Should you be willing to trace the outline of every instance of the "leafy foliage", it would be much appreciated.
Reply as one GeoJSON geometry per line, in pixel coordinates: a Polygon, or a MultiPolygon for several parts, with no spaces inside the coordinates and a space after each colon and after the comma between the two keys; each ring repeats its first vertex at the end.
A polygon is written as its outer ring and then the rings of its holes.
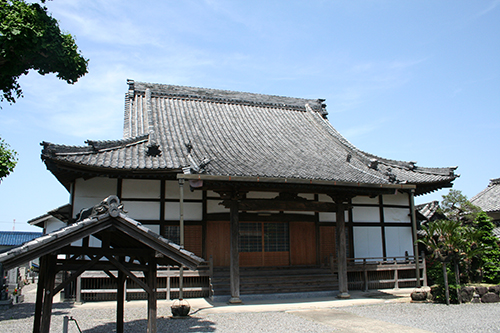
{"type": "Polygon", "coordinates": [[[485,250],[481,256],[474,258],[472,265],[479,274],[477,279],[478,281],[481,277],[483,282],[496,284],[500,283],[500,250],[498,244],[498,239],[494,236],[492,232],[495,226],[488,215],[484,212],[480,212],[477,216],[474,222],[474,226],[480,233],[479,242],[485,245],[485,250]]]}
{"type": "MultiPolygon", "coordinates": [[[[436,288],[437,300],[442,299],[448,287],[447,282],[450,275],[454,278],[454,284],[450,286],[458,291],[461,283],[479,282],[483,280],[487,282],[498,282],[500,277],[500,252],[495,237],[491,234],[494,227],[487,215],[479,208],[471,204],[461,192],[456,190],[451,190],[449,194],[442,197],[441,212],[448,218],[431,222],[421,228],[427,235],[418,241],[425,245],[431,259],[435,262],[429,272],[428,277],[438,283],[441,288],[436,288]]],[[[452,300],[456,296],[452,293],[452,300]]]]}
{"type": "Polygon", "coordinates": [[[17,163],[17,153],[13,150],[8,148],[10,147],[4,140],[0,139],[0,181],[12,172],[17,163]]]}
{"type": "Polygon", "coordinates": [[[444,214],[448,219],[459,222],[462,224],[470,224],[474,221],[477,216],[482,210],[478,207],[474,206],[461,191],[457,190],[450,190],[447,195],[442,195],[443,199],[440,204],[440,212],[444,214]]]}
{"type": "Polygon", "coordinates": [[[80,54],[74,39],[70,34],[62,33],[56,20],[47,13],[47,8],[37,3],[28,4],[23,0],[0,0],[0,88],[4,94],[0,97],[1,101],[5,100],[11,103],[15,102],[16,98],[22,97],[22,91],[18,81],[20,76],[28,73],[30,69],[34,69],[40,74],[57,73],[57,77],[72,85],[81,77],[87,73],[88,60],[80,54]]]}

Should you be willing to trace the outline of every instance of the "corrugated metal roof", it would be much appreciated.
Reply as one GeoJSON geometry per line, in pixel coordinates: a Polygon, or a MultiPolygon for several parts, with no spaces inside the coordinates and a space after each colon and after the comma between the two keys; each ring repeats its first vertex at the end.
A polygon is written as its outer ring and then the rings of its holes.
{"type": "Polygon", "coordinates": [[[439,187],[448,185],[458,176],[454,174],[455,168],[429,168],[417,166],[414,162],[408,162],[385,159],[359,150],[335,130],[325,118],[327,114],[323,100],[304,99],[208,89],[144,83],[129,81],[130,89],[126,97],[126,102],[123,140],[107,141],[87,141],[88,146],[77,147],[44,143],[42,154],[44,160],[101,170],[146,171],[150,170],[177,171],[206,159],[211,160],[205,173],[211,175],[291,178],[374,184],[435,184],[439,187]],[[158,147],[159,154],[151,154],[151,147],[158,147]]]}
{"type": "Polygon", "coordinates": [[[21,245],[38,237],[42,236],[42,232],[33,232],[13,231],[0,231],[0,246],[17,246],[21,245]]]}

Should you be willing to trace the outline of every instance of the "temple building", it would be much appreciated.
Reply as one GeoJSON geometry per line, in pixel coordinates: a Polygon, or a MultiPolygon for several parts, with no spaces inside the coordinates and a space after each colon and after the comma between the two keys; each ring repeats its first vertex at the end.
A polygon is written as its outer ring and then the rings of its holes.
{"type": "MultiPolygon", "coordinates": [[[[340,134],[327,119],[326,106],[323,99],[307,99],[129,81],[125,101],[123,138],[109,141],[86,141],[82,147],[43,142],[42,158],[48,169],[70,193],[68,224],[78,220],[82,209],[94,206],[110,195],[118,196],[128,216],[154,232],[203,258],[210,267],[208,294],[227,298],[236,304],[247,294],[328,291],[334,291],[341,297],[349,297],[348,288],[366,288],[376,280],[382,285],[387,278],[374,271],[367,276],[367,262],[379,267],[391,260],[400,267],[410,267],[404,278],[393,277],[395,266],[391,268],[389,287],[399,282],[411,287],[422,282],[415,243],[416,225],[414,197],[451,186],[456,177],[455,167],[431,168],[407,162],[379,157],[358,149],[340,134]]],[[[99,239],[91,238],[88,246],[100,246],[99,239]]]]}

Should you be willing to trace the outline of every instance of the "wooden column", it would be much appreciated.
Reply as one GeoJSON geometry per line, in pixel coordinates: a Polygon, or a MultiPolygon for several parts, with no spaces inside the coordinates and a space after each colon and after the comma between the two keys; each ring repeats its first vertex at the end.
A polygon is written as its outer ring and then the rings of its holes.
{"type": "Polygon", "coordinates": [[[414,197],[415,189],[411,189],[409,199],[411,214],[412,232],[413,240],[414,244],[413,249],[415,259],[415,263],[416,271],[415,270],[416,278],[416,287],[419,288],[421,287],[420,274],[418,246],[417,240],[418,240],[417,228],[416,213],[415,208],[414,197]]]}
{"type": "Polygon", "coordinates": [[[156,259],[154,254],[150,256],[148,266],[147,283],[151,290],[148,294],[148,320],[147,333],[157,333],[157,291],[156,293],[157,286],[157,268],[156,259]]]}
{"type": "Polygon", "coordinates": [[[124,333],[124,313],[125,291],[125,285],[126,277],[123,272],[119,270],[118,272],[117,285],[117,299],[116,322],[116,333],[124,333]]]}
{"type": "Polygon", "coordinates": [[[41,321],[43,306],[42,308],[45,291],[45,282],[46,276],[45,272],[47,264],[47,255],[40,257],[39,266],[39,275],[37,287],[37,291],[35,309],[33,327],[33,333],[39,333],[41,328],[41,321]]]}
{"type": "Polygon", "coordinates": [[[50,329],[51,315],[52,306],[53,302],[53,293],[55,281],[56,267],[56,255],[47,255],[46,263],[46,268],[44,271],[46,277],[44,280],[44,286],[45,284],[42,309],[41,326],[41,333],[49,333],[50,329]]]}
{"type": "Polygon", "coordinates": [[[231,297],[229,301],[232,304],[241,304],[240,293],[240,283],[239,260],[239,212],[238,201],[232,197],[230,205],[230,283],[231,297]]]}
{"type": "Polygon", "coordinates": [[[350,298],[348,291],[347,264],[346,246],[345,219],[345,206],[342,199],[336,199],[336,229],[337,241],[338,255],[337,259],[338,265],[338,273],[339,291],[338,298],[350,298]]]}

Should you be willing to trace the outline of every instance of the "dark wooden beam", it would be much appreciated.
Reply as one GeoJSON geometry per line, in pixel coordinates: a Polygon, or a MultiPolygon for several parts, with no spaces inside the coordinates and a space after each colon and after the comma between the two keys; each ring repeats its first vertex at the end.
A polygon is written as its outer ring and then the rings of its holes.
{"type": "Polygon", "coordinates": [[[148,294],[148,320],[147,333],[157,333],[157,295],[156,291],[157,283],[157,266],[156,261],[154,256],[150,256],[148,264],[149,269],[147,273],[147,279],[148,285],[151,290],[148,294]]]}
{"type": "Polygon", "coordinates": [[[53,290],[55,282],[55,276],[56,272],[55,268],[56,260],[56,255],[48,255],[46,262],[47,263],[46,268],[44,272],[46,275],[46,279],[44,279],[45,288],[45,292],[42,309],[41,328],[41,333],[49,333],[50,329],[51,316],[53,300],[53,290]]]}
{"type": "Polygon", "coordinates": [[[236,199],[232,199],[230,207],[230,282],[231,298],[229,302],[233,304],[241,303],[240,294],[240,283],[239,260],[239,218],[238,214],[239,210],[239,203],[236,199]]]}
{"type": "Polygon", "coordinates": [[[347,208],[346,202],[349,202],[350,198],[343,197],[332,195],[330,195],[335,202],[336,206],[336,236],[338,251],[337,250],[338,273],[339,293],[337,297],[342,298],[350,298],[348,291],[347,264],[347,259],[346,250],[347,250],[345,222],[345,211],[347,208]]]}
{"type": "MultiPolygon", "coordinates": [[[[307,200],[287,201],[271,199],[244,199],[239,202],[239,209],[243,211],[297,211],[320,212],[335,212],[337,206],[333,203],[327,202],[322,202],[307,200]]],[[[221,202],[225,208],[229,208],[231,204],[231,200],[225,200],[221,202]]]]}
{"type": "MultiPolygon", "coordinates": [[[[239,211],[239,221],[242,222],[248,221],[251,222],[294,222],[294,221],[301,222],[308,222],[315,223],[316,219],[315,215],[304,214],[284,213],[278,213],[276,212],[267,214],[251,213],[243,212],[239,211]]],[[[207,215],[207,221],[230,221],[230,213],[211,213],[207,215]]]]}
{"type": "Polygon", "coordinates": [[[103,256],[95,256],[94,258],[83,265],[80,265],[79,269],[72,273],[70,277],[66,280],[57,286],[52,292],[51,297],[52,297],[72,282],[76,280],[83,272],[90,269],[97,264],[101,257],[103,256]]]}
{"type": "Polygon", "coordinates": [[[37,293],[36,298],[34,318],[33,327],[33,333],[39,333],[41,328],[41,318],[43,307],[42,308],[45,291],[45,280],[47,277],[46,271],[47,261],[47,255],[45,255],[40,258],[39,265],[39,275],[37,287],[37,293]]]}
{"type": "Polygon", "coordinates": [[[149,286],[139,279],[123,264],[118,261],[113,257],[109,256],[110,257],[106,256],[107,259],[108,257],[109,262],[113,264],[119,270],[123,272],[134,281],[142,288],[147,292],[151,292],[151,290],[149,286]]]}
{"type": "MultiPolygon", "coordinates": [[[[124,312],[125,292],[125,288],[126,276],[122,271],[118,271],[117,284],[117,295],[116,326],[116,333],[124,333],[124,312]]],[[[119,257],[117,260],[120,262],[123,262],[123,259],[119,257]]]]}

